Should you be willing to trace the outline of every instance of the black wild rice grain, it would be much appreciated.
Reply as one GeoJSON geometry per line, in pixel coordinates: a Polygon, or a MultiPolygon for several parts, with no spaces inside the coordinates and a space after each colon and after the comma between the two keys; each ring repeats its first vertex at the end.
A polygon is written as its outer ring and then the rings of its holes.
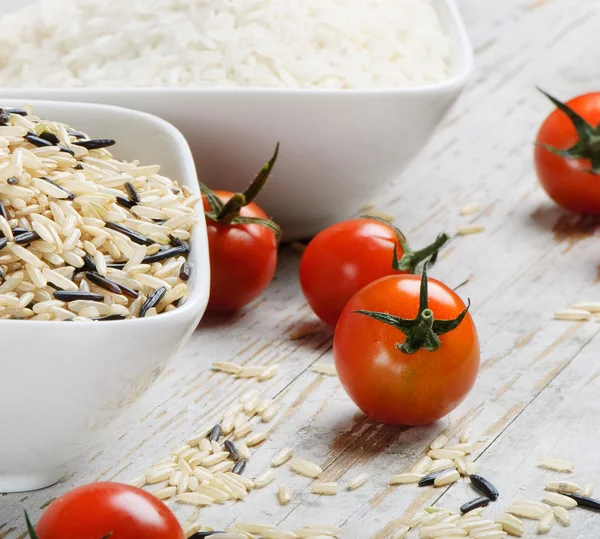
{"type": "Polygon", "coordinates": [[[121,294],[121,287],[116,283],[104,277],[98,273],[89,270],[86,274],[86,278],[91,282],[96,285],[109,291],[116,294],[121,294]]]}
{"type": "Polygon", "coordinates": [[[86,135],[83,134],[76,131],[71,128],[67,128],[67,133],[72,136],[79,139],[83,139],[87,138],[86,135]]]}
{"type": "MultiPolygon", "coordinates": [[[[66,148],[68,147],[62,145],[58,145],[58,147],[60,150],[61,151],[69,154],[73,156],[75,155],[75,152],[69,148],[66,148]]],[[[79,169],[84,168],[80,166],[79,169]]]]}
{"type": "Polygon", "coordinates": [[[83,166],[79,163],[73,168],[77,170],[82,170],[83,168],[83,166]]]}
{"type": "Polygon", "coordinates": [[[80,269],[84,271],[90,271],[97,272],[97,268],[93,259],[89,254],[85,254],[83,257],[84,263],[84,267],[80,269]]]}
{"type": "Polygon", "coordinates": [[[179,189],[175,188],[171,188],[172,193],[177,195],[178,194],[181,192],[179,189]]]}
{"type": "Polygon", "coordinates": [[[117,269],[123,269],[126,264],[125,262],[116,262],[112,263],[108,263],[107,266],[108,268],[117,269]]]}
{"type": "Polygon", "coordinates": [[[8,216],[5,208],[1,201],[0,202],[0,215],[3,217],[8,220],[8,216]]]}
{"type": "Polygon", "coordinates": [[[70,191],[66,189],[50,179],[42,176],[40,179],[45,181],[49,183],[58,188],[66,194],[67,194],[69,200],[74,200],[76,197],[76,195],[70,191]]]}
{"type": "MultiPolygon", "coordinates": [[[[14,242],[17,244],[22,245],[30,243],[41,238],[35,231],[28,231],[15,236],[14,237],[14,242]]],[[[14,230],[13,233],[14,235],[14,230]]]]}
{"type": "Polygon", "coordinates": [[[8,184],[13,185],[17,184],[19,180],[15,177],[9,177],[7,181],[8,184]]]}
{"type": "Polygon", "coordinates": [[[53,293],[55,299],[64,301],[69,302],[79,300],[85,300],[101,302],[104,300],[103,296],[98,294],[93,293],[84,291],[68,291],[60,290],[53,293]]]}
{"type": "Polygon", "coordinates": [[[120,205],[128,209],[130,209],[137,204],[133,201],[121,196],[117,196],[116,198],[116,202],[120,205]]]}
{"type": "Polygon", "coordinates": [[[234,442],[228,439],[223,444],[225,449],[229,452],[231,457],[236,461],[240,460],[241,456],[234,442]]]}
{"type": "Polygon", "coordinates": [[[138,292],[124,285],[120,284],[118,284],[121,290],[121,294],[126,296],[132,299],[137,299],[138,295],[139,296],[138,292]]]}
{"type": "Polygon", "coordinates": [[[212,429],[209,434],[208,437],[209,441],[218,441],[221,435],[221,428],[220,424],[216,424],[212,429]]]}
{"type": "Polygon", "coordinates": [[[148,256],[143,259],[142,263],[149,264],[160,261],[177,256],[186,254],[190,251],[184,247],[179,246],[167,249],[148,256]]]}
{"type": "Polygon", "coordinates": [[[197,532],[190,536],[189,539],[204,539],[213,535],[218,534],[225,533],[227,532],[219,531],[203,531],[201,532],[197,532]]]}
{"type": "Polygon", "coordinates": [[[166,219],[152,219],[152,221],[156,224],[162,225],[163,224],[166,222],[166,219]]]}
{"type": "Polygon", "coordinates": [[[141,308],[139,318],[144,317],[147,313],[148,310],[156,306],[164,296],[166,292],[166,287],[160,287],[152,292],[144,303],[141,308]]]}
{"type": "Polygon", "coordinates": [[[27,232],[29,232],[29,230],[20,227],[16,227],[12,229],[13,235],[14,236],[27,232]]]}
{"type": "Polygon", "coordinates": [[[171,243],[173,246],[182,247],[186,249],[188,251],[190,251],[191,247],[188,241],[182,239],[171,237],[171,243]]]}
{"type": "Polygon", "coordinates": [[[7,245],[8,243],[8,239],[5,237],[1,238],[0,239],[0,251],[4,249],[7,245]]]}
{"type": "Polygon", "coordinates": [[[485,507],[489,504],[491,500],[487,496],[482,496],[477,498],[463,504],[460,508],[461,513],[464,514],[478,508],[485,507]]]}
{"type": "Polygon", "coordinates": [[[129,238],[135,243],[142,245],[152,245],[154,242],[148,238],[128,228],[113,222],[107,221],[105,225],[108,228],[114,230],[123,234],[129,238]]]}
{"type": "Polygon", "coordinates": [[[114,145],[116,141],[112,139],[98,139],[84,140],[80,139],[72,143],[81,146],[89,150],[104,148],[114,145]]]}
{"type": "Polygon", "coordinates": [[[10,120],[10,113],[5,109],[1,109],[0,107],[0,125],[7,125],[10,120]]]}
{"type": "Polygon", "coordinates": [[[26,110],[18,108],[8,108],[3,110],[11,114],[15,114],[23,116],[27,116],[28,114],[28,112],[26,110]]]}
{"type": "Polygon", "coordinates": [[[185,262],[181,265],[179,273],[179,277],[182,281],[186,282],[188,281],[190,277],[190,273],[191,269],[190,265],[187,261],[183,261],[185,262]]]}
{"type": "Polygon", "coordinates": [[[54,289],[55,290],[61,292],[65,290],[55,284],[51,282],[47,282],[47,285],[54,289]]]}
{"type": "Polygon", "coordinates": [[[233,473],[236,474],[241,475],[245,469],[247,463],[247,459],[241,459],[237,461],[232,470],[233,473]]]}
{"type": "Polygon", "coordinates": [[[126,182],[124,185],[130,199],[135,202],[138,203],[142,200],[138,193],[135,189],[131,182],[126,182]]]}
{"type": "Polygon", "coordinates": [[[454,468],[447,468],[449,469],[445,469],[434,472],[426,475],[418,482],[418,486],[421,487],[432,485],[434,484],[434,481],[436,477],[453,469],[454,468]]]}
{"type": "Polygon", "coordinates": [[[56,145],[60,143],[60,139],[54,134],[48,131],[43,131],[39,136],[39,138],[43,139],[53,144],[54,145],[56,145]]]}
{"type": "Polygon", "coordinates": [[[126,319],[126,316],[117,314],[112,314],[114,315],[108,315],[103,317],[93,318],[92,320],[98,321],[102,321],[121,320],[126,319]]]}
{"type": "Polygon", "coordinates": [[[28,142],[32,143],[32,144],[37,147],[52,146],[54,145],[52,143],[37,136],[36,134],[32,132],[28,132],[24,137],[28,142]]]}
{"type": "Polygon", "coordinates": [[[577,501],[578,506],[584,508],[589,509],[595,511],[600,511],[600,501],[592,498],[575,493],[571,493],[561,492],[562,495],[567,496],[577,501]]]}
{"type": "Polygon", "coordinates": [[[469,476],[473,488],[480,493],[494,501],[498,499],[499,495],[497,488],[486,479],[479,475],[473,474],[469,476]]]}

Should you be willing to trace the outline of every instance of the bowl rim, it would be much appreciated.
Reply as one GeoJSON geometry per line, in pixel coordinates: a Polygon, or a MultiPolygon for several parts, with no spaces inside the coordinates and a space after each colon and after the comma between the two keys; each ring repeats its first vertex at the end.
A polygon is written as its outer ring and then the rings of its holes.
{"type": "MultiPolygon", "coordinates": [[[[78,94],[95,96],[98,92],[110,95],[121,94],[135,94],[150,95],[167,93],[179,95],[192,94],[242,94],[246,95],[259,94],[280,95],[324,95],[336,97],[347,96],[361,96],[373,94],[393,95],[397,94],[406,95],[425,95],[454,90],[464,87],[473,69],[474,59],[473,48],[463,19],[455,0],[433,0],[445,7],[449,15],[450,24],[446,26],[445,31],[450,26],[454,27],[459,54],[461,67],[458,72],[441,81],[435,83],[401,87],[377,88],[353,88],[347,89],[262,87],[258,86],[248,87],[180,87],[160,86],[154,87],[142,86],[138,87],[130,86],[108,86],[31,88],[25,87],[17,88],[0,86],[0,95],[5,94],[12,96],[22,94],[36,96],[32,99],[40,99],[46,95],[52,96],[63,95],[76,101],[78,94]]],[[[434,7],[438,13],[440,8],[434,7]]]]}
{"type": "MultiPolygon", "coordinates": [[[[178,318],[190,318],[202,313],[207,305],[210,285],[210,273],[207,230],[202,206],[199,202],[196,206],[196,213],[199,218],[190,239],[191,247],[190,256],[193,262],[191,279],[195,277],[196,281],[183,305],[171,311],[152,317],[102,321],[98,323],[83,323],[69,324],[59,320],[36,320],[0,319],[0,326],[11,324],[25,324],[29,329],[33,324],[46,326],[54,323],[53,327],[78,328],[87,328],[111,326],[115,324],[160,324],[169,321],[174,322],[178,318]]],[[[192,153],[186,138],[174,125],[152,114],[125,107],[93,103],[35,99],[8,98],[0,100],[0,104],[17,105],[29,104],[35,109],[41,107],[50,107],[78,109],[83,112],[93,110],[110,110],[123,117],[143,122],[152,123],[174,142],[178,152],[177,159],[181,164],[181,173],[182,184],[189,188],[195,195],[200,195],[199,182],[192,153]]]]}

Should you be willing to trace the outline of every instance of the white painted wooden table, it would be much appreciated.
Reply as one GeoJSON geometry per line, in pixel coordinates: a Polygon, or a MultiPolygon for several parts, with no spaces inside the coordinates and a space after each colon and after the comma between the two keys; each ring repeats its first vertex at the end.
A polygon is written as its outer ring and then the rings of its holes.
{"type": "MultiPolygon", "coordinates": [[[[600,76],[600,7],[596,0],[460,0],[460,4],[476,50],[477,66],[472,82],[457,106],[415,164],[377,199],[377,208],[391,212],[416,246],[428,242],[441,230],[453,231],[459,223],[485,223],[486,233],[455,239],[432,273],[452,286],[468,279],[460,294],[471,298],[482,345],[482,364],[479,379],[468,399],[449,418],[426,428],[402,429],[376,424],[359,413],[334,377],[322,377],[309,370],[314,361],[331,361],[331,331],[315,320],[302,297],[297,280],[298,253],[284,248],[278,274],[268,293],[248,310],[229,319],[206,319],[175,363],[118,424],[113,436],[99,449],[73,463],[74,472],[58,485],[38,492],[0,496],[0,538],[23,537],[23,508],[36,520],[49,501],[76,485],[92,481],[130,479],[186,441],[195,429],[219,417],[225,408],[252,384],[208,369],[212,361],[227,360],[243,364],[282,364],[276,377],[259,385],[262,392],[282,403],[282,415],[272,424],[271,438],[253,453],[247,473],[251,478],[266,469],[273,454],[286,444],[294,447],[296,455],[322,464],[326,480],[339,480],[341,486],[358,472],[369,471],[372,480],[355,492],[342,491],[335,497],[312,495],[308,480],[279,467],[277,482],[250,495],[245,501],[200,510],[199,522],[222,528],[238,519],[268,522],[289,530],[309,522],[340,525],[345,538],[385,538],[419,508],[436,502],[454,509],[474,495],[463,482],[446,489],[418,489],[413,486],[387,487],[389,477],[411,465],[440,431],[455,435],[470,421],[474,435],[490,437],[474,455],[481,472],[495,482],[503,496],[487,512],[494,516],[514,498],[539,499],[545,481],[558,476],[535,467],[536,456],[548,455],[569,459],[577,465],[572,480],[600,482],[599,418],[600,402],[599,324],[552,321],[552,313],[578,300],[600,299],[598,288],[600,254],[594,234],[599,221],[566,215],[552,205],[537,185],[532,166],[532,142],[539,124],[551,106],[534,88],[537,84],[563,99],[598,88],[600,76]],[[295,498],[284,508],[276,502],[276,485],[284,480],[292,489],[295,498]],[[481,213],[467,218],[458,216],[459,206],[474,201],[482,203],[481,213]]],[[[571,528],[555,525],[550,537],[587,539],[600,537],[600,515],[575,509],[571,528]]],[[[190,508],[175,508],[182,521],[191,516],[190,508]]],[[[535,535],[533,523],[527,523],[527,537],[535,535]]]]}

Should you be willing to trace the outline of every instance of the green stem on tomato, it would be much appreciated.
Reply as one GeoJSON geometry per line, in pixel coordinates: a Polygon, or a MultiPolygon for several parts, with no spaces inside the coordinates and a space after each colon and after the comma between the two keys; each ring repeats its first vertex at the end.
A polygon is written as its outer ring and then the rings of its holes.
{"type": "Polygon", "coordinates": [[[441,345],[440,336],[457,328],[463,320],[470,307],[470,299],[467,306],[455,319],[447,320],[436,320],[433,312],[428,305],[428,290],[426,269],[424,268],[421,279],[419,306],[418,315],[413,319],[405,319],[386,313],[364,310],[353,311],[356,313],[364,315],[378,321],[389,325],[397,329],[406,335],[405,343],[400,343],[396,346],[402,353],[409,354],[415,353],[422,348],[430,352],[436,351],[441,345]]]}
{"type": "Polygon", "coordinates": [[[392,267],[398,271],[406,271],[413,274],[417,272],[417,267],[421,264],[426,262],[430,265],[434,264],[437,259],[440,250],[450,239],[449,235],[442,233],[437,236],[436,240],[429,245],[419,250],[413,251],[407,243],[403,235],[396,233],[403,251],[402,257],[398,260],[397,253],[397,246],[394,247],[394,257],[392,263],[392,267]]]}
{"type": "Polygon", "coordinates": [[[38,537],[28,515],[27,511],[25,509],[25,518],[27,526],[28,533],[31,539],[38,539],[38,537]]]}
{"type": "Polygon", "coordinates": [[[235,193],[225,204],[215,195],[213,191],[203,184],[200,184],[201,193],[206,197],[210,210],[205,211],[206,218],[215,222],[226,224],[256,224],[267,227],[271,230],[279,237],[281,231],[278,225],[271,220],[255,217],[245,217],[240,215],[241,209],[252,202],[262,190],[268,179],[278,156],[279,148],[279,143],[277,143],[273,156],[264,166],[244,192],[235,193]]]}
{"type": "Polygon", "coordinates": [[[398,260],[397,249],[397,245],[394,246],[394,250],[392,264],[392,268],[397,271],[404,271],[413,274],[418,273],[418,268],[420,264],[431,266],[436,262],[440,249],[450,240],[450,236],[445,233],[440,233],[434,241],[430,245],[418,250],[413,250],[409,245],[406,237],[400,229],[388,221],[379,217],[366,214],[361,217],[375,220],[387,225],[394,231],[402,249],[402,257],[398,260]]]}

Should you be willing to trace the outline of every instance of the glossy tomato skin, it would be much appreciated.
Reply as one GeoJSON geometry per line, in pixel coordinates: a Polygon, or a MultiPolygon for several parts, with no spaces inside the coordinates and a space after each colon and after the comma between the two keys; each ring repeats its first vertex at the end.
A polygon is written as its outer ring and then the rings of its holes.
{"type": "MultiPolygon", "coordinates": [[[[589,172],[591,165],[590,160],[563,158],[536,144],[534,152],[536,171],[541,184],[550,197],[559,205],[564,208],[581,214],[600,214],[600,176],[589,172]]],[[[557,109],[548,116],[542,125],[537,135],[536,142],[547,144],[558,149],[567,149],[578,143],[578,135],[573,125],[566,114],[557,109]]],[[[565,103],[586,120],[593,127],[600,125],[600,93],[590,93],[575,98],[565,103]]]]}
{"type": "MultiPolygon", "coordinates": [[[[399,351],[396,345],[405,341],[405,336],[398,329],[353,311],[360,309],[387,313],[412,320],[418,312],[420,277],[415,275],[386,276],[368,285],[352,298],[343,311],[336,328],[334,339],[334,359],[339,378],[348,395],[363,412],[372,418],[385,423],[412,426],[432,423],[451,412],[466,396],[474,384],[478,371],[480,356],[478,337],[469,313],[456,329],[439,337],[442,344],[437,351],[431,352],[421,349],[413,354],[405,354],[399,351]]],[[[456,293],[435,279],[429,279],[429,305],[436,319],[454,319],[466,307],[456,293]]]]}
{"type": "Polygon", "coordinates": [[[184,539],[184,533],[176,518],[164,503],[152,495],[138,488],[123,484],[107,482],[98,482],[73,489],[50,504],[35,527],[39,539],[99,539],[112,532],[111,539],[184,539]]]}
{"type": "Polygon", "coordinates": [[[331,326],[335,326],[343,309],[349,300],[366,285],[384,276],[400,273],[392,268],[394,246],[397,246],[398,259],[402,256],[402,249],[394,231],[389,225],[373,219],[360,218],[337,223],[322,231],[311,240],[303,254],[300,266],[300,283],[304,294],[312,309],[319,318],[331,326]]]}
{"type": "MultiPolygon", "coordinates": [[[[232,312],[243,307],[261,295],[273,279],[277,263],[277,239],[275,233],[267,227],[257,224],[230,225],[218,223],[207,219],[207,228],[210,254],[211,282],[208,310],[214,312],[232,312]]],[[[267,215],[253,202],[241,208],[240,216],[268,219],[267,215]]],[[[233,196],[232,192],[217,191],[213,192],[224,202],[233,196]]],[[[204,199],[204,209],[209,210],[208,203],[204,199]]]]}

